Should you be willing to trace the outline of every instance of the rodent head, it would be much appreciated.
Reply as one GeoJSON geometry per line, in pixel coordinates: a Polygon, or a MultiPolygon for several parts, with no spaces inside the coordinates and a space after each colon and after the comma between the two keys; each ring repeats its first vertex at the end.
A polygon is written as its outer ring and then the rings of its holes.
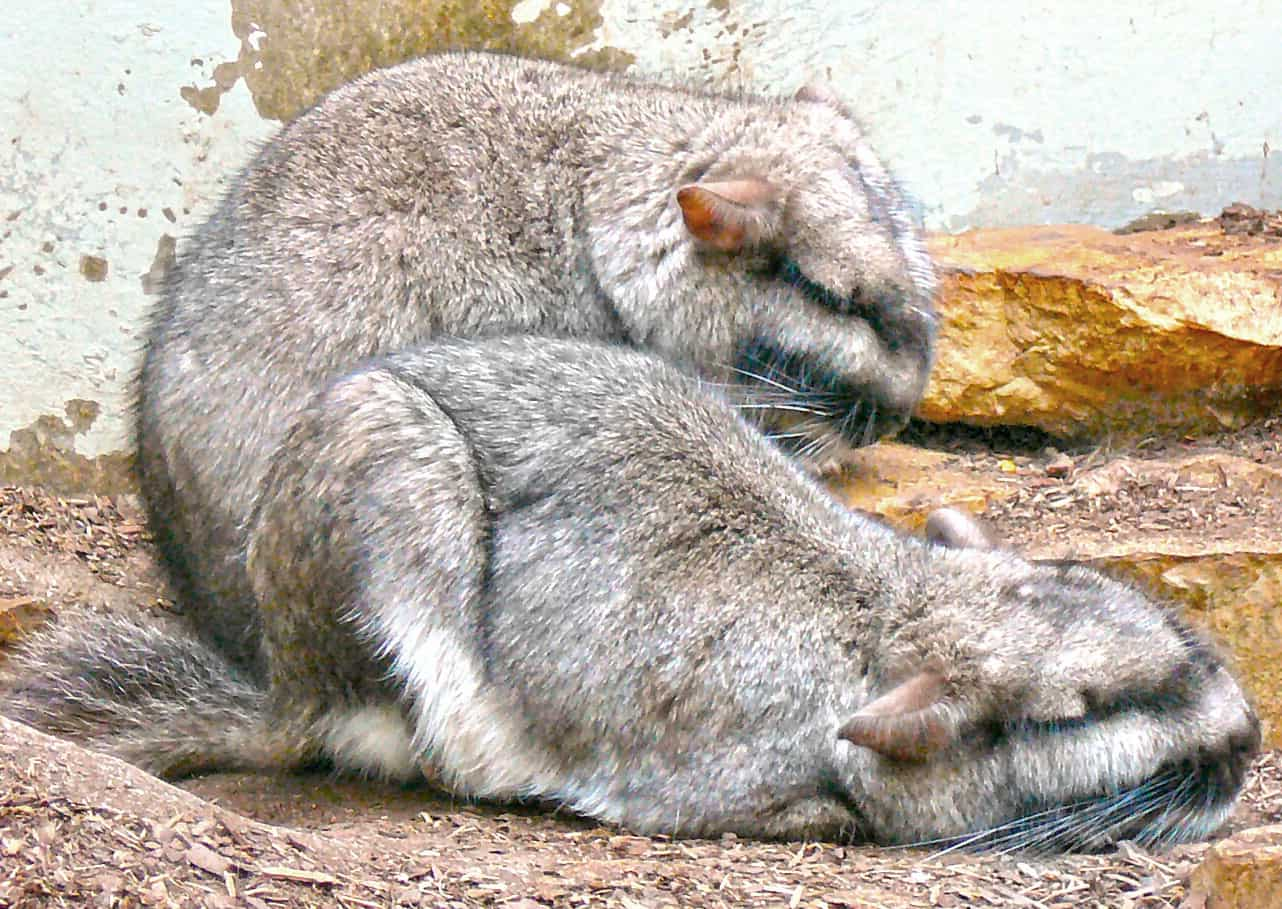
{"type": "Polygon", "coordinates": [[[821,461],[827,450],[865,444],[903,425],[923,393],[931,362],[935,333],[933,270],[905,197],[869,146],[860,127],[838,102],[803,91],[796,99],[688,98],[656,114],[655,135],[612,146],[612,170],[594,175],[586,190],[594,274],[631,340],[712,379],[727,380],[747,415],[774,433],[784,446],[821,461]]]}
{"type": "Polygon", "coordinates": [[[1029,564],[1008,553],[949,550],[933,545],[923,551],[947,574],[940,589],[921,593],[945,606],[927,607],[932,617],[885,629],[869,675],[871,700],[838,723],[839,760],[845,760],[867,835],[880,842],[953,842],[988,849],[1097,850],[1125,838],[1161,846],[1206,836],[1225,820],[1260,741],[1259,723],[1239,686],[1206,641],[1163,606],[1083,565],[1029,564]]]}
{"type": "Polygon", "coordinates": [[[921,396],[930,367],[935,331],[933,271],[903,194],[869,146],[856,122],[831,92],[810,86],[776,109],[776,119],[754,124],[753,137],[676,194],[685,226],[695,240],[711,250],[736,255],[750,277],[752,308],[737,346],[737,375],[754,416],[790,449],[819,460],[833,447],[865,444],[902,426],[921,396]]]}

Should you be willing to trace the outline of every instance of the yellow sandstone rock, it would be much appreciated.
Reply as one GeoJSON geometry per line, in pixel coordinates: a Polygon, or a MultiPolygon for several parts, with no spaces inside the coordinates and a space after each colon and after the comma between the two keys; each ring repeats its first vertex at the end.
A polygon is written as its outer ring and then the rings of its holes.
{"type": "Polygon", "coordinates": [[[1214,845],[1203,861],[1193,872],[1190,882],[1191,894],[1184,905],[1201,909],[1277,909],[1282,903],[1282,825],[1272,825],[1243,831],[1214,845]]]}
{"type": "Polygon", "coordinates": [[[939,303],[942,319],[938,361],[918,415],[933,422],[1033,426],[1062,437],[1137,437],[1159,432],[1197,433],[1235,427],[1282,405],[1282,239],[1225,234],[1216,223],[1119,236],[1090,226],[1066,226],[986,230],[931,238],[931,250],[942,272],[939,303]]]}

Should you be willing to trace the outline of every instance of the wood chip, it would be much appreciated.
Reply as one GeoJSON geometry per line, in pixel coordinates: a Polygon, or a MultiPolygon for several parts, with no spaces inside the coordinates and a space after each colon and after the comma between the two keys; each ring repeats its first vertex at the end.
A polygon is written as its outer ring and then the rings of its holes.
{"type": "Polygon", "coordinates": [[[278,866],[269,866],[258,869],[261,874],[268,877],[327,886],[338,884],[338,878],[331,874],[324,872],[278,866]]]}
{"type": "Polygon", "coordinates": [[[192,865],[220,877],[230,870],[233,866],[233,862],[201,843],[195,843],[188,848],[184,855],[186,860],[192,865]]]}

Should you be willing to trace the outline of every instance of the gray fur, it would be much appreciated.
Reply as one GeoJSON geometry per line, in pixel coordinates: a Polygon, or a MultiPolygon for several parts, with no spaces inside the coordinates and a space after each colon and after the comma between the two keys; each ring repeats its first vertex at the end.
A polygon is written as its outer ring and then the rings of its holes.
{"type": "MultiPolygon", "coordinates": [[[[260,607],[268,677],[267,720],[248,701],[237,730],[219,718],[195,724],[185,748],[226,754],[228,741],[256,741],[239,763],[289,765],[327,756],[348,769],[396,776],[422,773],[462,797],[544,799],[643,833],[967,842],[996,847],[1097,848],[1124,836],[1154,845],[1205,836],[1225,818],[1259,737],[1258,723],[1233,679],[1198,635],[1139,593],[1079,566],[1037,566],[999,550],[945,547],[902,536],[844,509],[738,416],[721,394],[650,355],[585,342],[513,338],[436,343],[367,364],[330,384],[302,414],[273,459],[247,527],[249,572],[260,607]],[[924,668],[940,676],[949,741],[924,760],[894,760],[839,738],[842,723],[924,668]]],[[[115,740],[94,732],[94,742],[151,768],[170,767],[169,743],[144,704],[115,740]]],[[[36,640],[18,664],[19,677],[66,676],[65,642],[36,640]]],[[[44,690],[11,696],[7,710],[35,720],[64,711],[44,690]]],[[[118,663],[100,669],[131,678],[138,668],[118,663]]]]}
{"type": "Polygon", "coordinates": [[[932,271],[899,192],[839,102],[714,95],[514,58],[467,53],[432,56],[371,74],[336,91],[281,130],[239,176],[213,216],[186,244],[152,323],[139,385],[137,436],[141,481],[161,547],[197,628],[234,661],[262,674],[255,609],[243,567],[244,525],[269,459],[297,412],[324,382],[369,356],[400,350],[436,336],[540,335],[605,340],[651,351],[713,381],[733,384],[736,398],[760,423],[816,461],[844,445],[867,442],[904,422],[925,388],[934,334],[932,271]],[[735,254],[698,241],[685,226],[676,193],[685,185],[736,179],[763,181],[773,192],[750,213],[750,240],[735,254]]]}
{"type": "Polygon", "coordinates": [[[89,747],[116,753],[160,776],[175,777],[231,767],[282,766],[278,757],[263,750],[270,741],[261,728],[268,715],[266,691],[246,680],[218,654],[199,643],[181,623],[149,614],[146,620],[72,608],[30,640],[3,667],[4,690],[0,702],[4,714],[54,734],[74,739],[89,747]]]}
{"type": "Polygon", "coordinates": [[[957,548],[993,548],[997,542],[988,528],[975,519],[958,509],[951,507],[942,507],[935,510],[928,516],[924,530],[926,539],[937,544],[957,548]]]}

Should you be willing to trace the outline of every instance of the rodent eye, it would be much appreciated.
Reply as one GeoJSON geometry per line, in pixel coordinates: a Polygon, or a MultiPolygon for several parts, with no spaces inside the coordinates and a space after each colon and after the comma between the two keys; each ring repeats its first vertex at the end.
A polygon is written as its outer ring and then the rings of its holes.
{"type": "Polygon", "coordinates": [[[739,256],[740,264],[749,274],[756,278],[767,281],[777,281],[781,280],[782,257],[778,254],[767,250],[758,250],[754,252],[746,251],[739,256]]]}
{"type": "Polygon", "coordinates": [[[1087,688],[1082,690],[1081,695],[1088,711],[1093,714],[1105,712],[1109,705],[1110,700],[1103,695],[1099,690],[1092,688],[1087,688]]]}
{"type": "Polygon", "coordinates": [[[1098,719],[1126,712],[1137,711],[1155,713],[1163,713],[1182,708],[1195,698],[1196,686],[1181,681],[1181,666],[1171,677],[1156,685],[1133,687],[1125,691],[1110,691],[1093,688],[1084,688],[1080,693],[1086,715],[1098,719]]]}

